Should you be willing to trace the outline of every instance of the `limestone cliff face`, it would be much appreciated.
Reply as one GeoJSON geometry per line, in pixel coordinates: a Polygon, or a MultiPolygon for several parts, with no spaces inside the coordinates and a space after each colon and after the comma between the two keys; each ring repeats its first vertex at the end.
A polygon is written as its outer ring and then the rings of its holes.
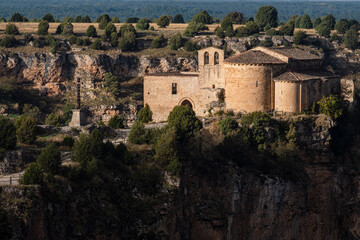
{"type": "Polygon", "coordinates": [[[165,58],[153,58],[149,56],[142,56],[140,59],[134,56],[114,55],[91,55],[78,53],[60,54],[16,53],[18,54],[0,53],[0,77],[10,77],[15,79],[20,84],[41,90],[50,95],[56,95],[65,93],[69,83],[79,76],[82,80],[82,86],[86,88],[96,88],[103,79],[105,72],[111,72],[115,75],[127,78],[139,77],[148,72],[185,71],[196,71],[196,59],[171,57],[165,58]]]}

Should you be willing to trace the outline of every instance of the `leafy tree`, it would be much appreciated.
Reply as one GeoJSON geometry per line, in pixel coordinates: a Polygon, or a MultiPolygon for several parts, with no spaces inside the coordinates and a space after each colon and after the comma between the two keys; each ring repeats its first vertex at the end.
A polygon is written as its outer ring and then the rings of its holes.
{"type": "Polygon", "coordinates": [[[235,11],[236,12],[230,12],[226,15],[224,19],[226,18],[231,20],[233,24],[243,24],[247,21],[246,20],[243,14],[239,12],[235,11]]]}
{"type": "Polygon", "coordinates": [[[278,13],[276,9],[272,6],[264,6],[259,8],[256,14],[255,19],[256,24],[258,25],[261,30],[263,30],[266,25],[268,24],[272,27],[277,27],[278,23],[278,13]]]}
{"type": "Polygon", "coordinates": [[[130,142],[134,144],[141,144],[145,143],[145,137],[146,131],[144,125],[141,121],[135,121],[135,122],[132,127],[129,133],[128,140],[130,142]]]}
{"type": "Polygon", "coordinates": [[[87,14],[86,16],[82,18],[81,22],[84,23],[91,23],[91,20],[89,16],[87,14]]]}
{"type": "Polygon", "coordinates": [[[60,127],[63,124],[64,120],[60,114],[50,113],[52,114],[49,114],[45,121],[45,122],[47,125],[60,127]]]}
{"type": "Polygon", "coordinates": [[[256,23],[252,21],[249,21],[246,25],[247,33],[248,35],[252,35],[258,33],[259,33],[260,29],[256,23]]]}
{"type": "Polygon", "coordinates": [[[117,31],[115,25],[112,23],[108,23],[106,27],[105,28],[105,34],[107,38],[110,38],[111,34],[114,32],[116,33],[117,31]]]}
{"type": "Polygon", "coordinates": [[[183,46],[183,42],[184,42],[182,37],[180,33],[178,33],[176,34],[170,38],[169,43],[170,49],[172,50],[176,50],[182,47],[183,46]]]}
{"type": "Polygon", "coordinates": [[[111,23],[120,23],[120,21],[118,17],[114,17],[111,19],[111,23]]]}
{"type": "Polygon", "coordinates": [[[351,29],[347,31],[346,32],[344,36],[344,44],[346,48],[351,49],[353,50],[357,48],[359,44],[358,41],[358,35],[357,31],[351,29]]]}
{"type": "Polygon", "coordinates": [[[218,122],[218,126],[220,131],[225,135],[229,134],[231,132],[237,130],[239,126],[236,120],[228,117],[218,122]]]}
{"type": "Polygon", "coordinates": [[[144,19],[141,19],[137,22],[136,27],[137,30],[148,30],[150,26],[149,21],[147,19],[143,18],[144,19]]]}
{"type": "Polygon", "coordinates": [[[92,25],[90,25],[87,30],[86,33],[87,37],[97,37],[97,33],[96,28],[92,25]]]}
{"type": "Polygon", "coordinates": [[[154,159],[167,169],[171,174],[175,175],[179,175],[180,171],[180,166],[176,143],[176,131],[174,127],[173,127],[166,129],[166,132],[161,135],[155,146],[155,154],[154,159]]]}
{"type": "Polygon", "coordinates": [[[114,115],[110,120],[108,126],[113,128],[116,129],[124,128],[124,119],[118,116],[119,115],[114,115]]]}
{"type": "Polygon", "coordinates": [[[316,30],[319,35],[325,37],[330,37],[331,29],[331,28],[326,22],[322,22],[321,24],[316,27],[316,30]]]}
{"type": "Polygon", "coordinates": [[[124,22],[129,23],[137,23],[140,19],[137,17],[131,17],[125,20],[127,21],[124,22]]]}
{"type": "Polygon", "coordinates": [[[102,19],[105,19],[106,24],[110,22],[111,20],[112,19],[108,16],[110,15],[104,14],[100,16],[96,19],[95,20],[96,23],[100,23],[102,19]]]}
{"type": "Polygon", "coordinates": [[[165,28],[170,24],[171,18],[170,16],[164,15],[162,16],[158,19],[157,24],[160,28],[165,28]]]}
{"type": "Polygon", "coordinates": [[[339,118],[343,113],[343,105],[340,97],[336,95],[330,95],[326,97],[324,97],[316,103],[319,105],[319,112],[328,116],[335,120],[339,118]]]}
{"type": "Polygon", "coordinates": [[[206,24],[211,24],[213,23],[213,19],[206,10],[204,10],[199,13],[198,13],[192,18],[192,22],[206,24]]]}
{"type": "Polygon", "coordinates": [[[177,138],[178,138],[180,142],[184,141],[190,137],[194,135],[195,132],[200,130],[202,128],[202,124],[200,120],[195,116],[195,112],[188,106],[175,106],[168,116],[168,126],[171,127],[175,127],[176,131],[177,138]]]}
{"type": "Polygon", "coordinates": [[[313,26],[313,24],[312,24],[310,16],[306,14],[304,14],[302,18],[301,17],[300,28],[307,29],[311,29],[313,26]]]}
{"type": "Polygon", "coordinates": [[[340,21],[336,23],[335,28],[336,32],[340,34],[345,34],[348,29],[349,31],[350,26],[349,25],[349,21],[346,19],[341,19],[340,21]]]}
{"type": "Polygon", "coordinates": [[[294,38],[293,43],[297,45],[304,45],[308,43],[308,34],[307,36],[306,32],[302,31],[298,31],[294,34],[294,38]]]}
{"type": "Polygon", "coordinates": [[[44,21],[51,22],[55,22],[55,20],[51,14],[49,13],[47,13],[47,14],[43,16],[42,20],[44,21]]]}
{"type": "Polygon", "coordinates": [[[172,21],[172,23],[185,23],[184,19],[182,15],[183,14],[179,14],[175,15],[172,21]]]}
{"type": "Polygon", "coordinates": [[[208,30],[208,28],[205,24],[201,23],[194,22],[190,22],[187,27],[183,34],[184,36],[189,37],[193,37],[198,33],[201,31],[208,30]]]}
{"type": "Polygon", "coordinates": [[[41,169],[37,164],[33,162],[29,166],[26,170],[22,179],[22,184],[27,185],[33,185],[42,184],[43,180],[43,173],[41,169]]]}
{"type": "Polygon", "coordinates": [[[77,15],[74,19],[75,24],[76,23],[80,23],[82,19],[82,16],[81,15],[77,15]]]}
{"type": "Polygon", "coordinates": [[[0,46],[7,48],[15,47],[17,43],[17,39],[16,41],[15,37],[11,36],[4,36],[4,37],[0,42],[0,46]]]}
{"type": "Polygon", "coordinates": [[[5,34],[12,35],[18,35],[20,34],[18,28],[15,24],[10,23],[6,25],[5,34]]]}
{"type": "Polygon", "coordinates": [[[159,48],[163,47],[166,42],[166,40],[163,34],[160,34],[160,35],[154,38],[151,44],[151,47],[154,48],[159,48]]]}
{"type": "Polygon", "coordinates": [[[6,118],[2,118],[1,120],[0,118],[0,149],[11,149],[15,147],[16,145],[16,129],[12,121],[6,118]]]}
{"type": "Polygon", "coordinates": [[[244,27],[240,27],[236,29],[235,34],[236,37],[245,37],[249,36],[249,33],[248,28],[244,27]]]}
{"type": "Polygon", "coordinates": [[[46,35],[48,34],[49,24],[47,21],[41,21],[38,26],[38,35],[46,35]]]}
{"type": "Polygon", "coordinates": [[[100,28],[98,29],[105,29],[109,22],[105,19],[107,18],[102,18],[100,22],[98,27],[100,28]]]}
{"type": "Polygon", "coordinates": [[[137,117],[137,120],[143,122],[143,123],[147,123],[152,121],[152,116],[153,114],[148,104],[145,104],[145,107],[140,110],[137,117]]]}
{"type": "Polygon", "coordinates": [[[322,23],[324,23],[330,27],[330,30],[333,30],[335,26],[336,22],[335,17],[331,14],[328,15],[322,18],[322,23]]]}
{"type": "Polygon", "coordinates": [[[133,25],[128,23],[127,23],[125,24],[124,24],[120,27],[119,32],[119,36],[124,37],[125,35],[125,33],[130,32],[134,33],[135,37],[136,35],[136,31],[133,25]]]}
{"type": "Polygon", "coordinates": [[[97,39],[91,44],[90,48],[96,50],[101,50],[102,48],[102,43],[100,39],[97,39]]]}
{"type": "Polygon", "coordinates": [[[120,92],[121,86],[119,79],[111,73],[106,73],[104,79],[104,86],[106,89],[108,91],[113,94],[113,95],[118,96],[120,92]]]}
{"type": "Polygon", "coordinates": [[[313,25],[314,28],[318,28],[316,27],[322,23],[322,22],[321,18],[316,18],[313,25]]]}
{"type": "Polygon", "coordinates": [[[135,49],[136,45],[136,36],[134,32],[125,32],[123,36],[123,37],[120,38],[118,47],[123,51],[131,51],[135,49]]]}
{"type": "Polygon", "coordinates": [[[16,136],[18,141],[22,143],[29,144],[31,144],[35,142],[37,133],[36,125],[36,121],[26,116],[23,116],[17,120],[15,124],[17,129],[16,132],[16,136]]]}
{"type": "Polygon", "coordinates": [[[61,165],[61,157],[60,150],[56,147],[54,143],[52,143],[43,148],[36,161],[37,165],[43,170],[43,172],[53,175],[57,174],[59,172],[61,165]]]}

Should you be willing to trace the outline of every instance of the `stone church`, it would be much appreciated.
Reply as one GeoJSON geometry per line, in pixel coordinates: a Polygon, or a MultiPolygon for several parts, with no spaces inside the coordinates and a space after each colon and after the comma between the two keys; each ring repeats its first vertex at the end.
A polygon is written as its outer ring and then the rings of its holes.
{"type": "Polygon", "coordinates": [[[149,105],[153,113],[153,120],[157,122],[166,121],[169,114],[175,105],[187,105],[193,108],[197,116],[206,116],[213,106],[223,106],[223,110],[246,113],[257,111],[284,113],[296,113],[310,109],[313,103],[317,101],[323,96],[340,90],[340,78],[332,73],[322,68],[322,59],[318,56],[297,48],[285,47],[276,47],[272,48],[258,47],[228,58],[224,58],[224,51],[215,47],[210,47],[198,51],[198,72],[172,72],[145,74],[144,79],[144,103],[149,105]]]}

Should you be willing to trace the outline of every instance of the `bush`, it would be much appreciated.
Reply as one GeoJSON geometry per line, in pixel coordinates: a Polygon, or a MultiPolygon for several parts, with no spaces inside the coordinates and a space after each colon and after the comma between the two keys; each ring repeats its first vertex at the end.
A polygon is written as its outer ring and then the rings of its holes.
{"type": "Polygon", "coordinates": [[[275,36],[277,33],[275,29],[272,28],[268,30],[264,33],[268,36],[275,36]]]}
{"type": "Polygon", "coordinates": [[[135,122],[132,127],[129,133],[128,140],[130,142],[134,144],[143,144],[146,142],[145,137],[146,131],[144,125],[141,121],[135,121],[135,122]]]}
{"type": "Polygon", "coordinates": [[[343,113],[343,106],[342,101],[340,97],[336,95],[329,95],[328,97],[324,97],[316,103],[319,105],[319,113],[324,114],[331,117],[334,120],[338,119],[343,113]]]}
{"type": "Polygon", "coordinates": [[[120,38],[118,46],[123,51],[130,51],[135,50],[136,46],[136,37],[135,33],[131,32],[125,32],[123,37],[120,38]]]}
{"type": "Polygon", "coordinates": [[[17,129],[16,132],[16,136],[18,141],[22,143],[29,144],[31,144],[35,142],[37,133],[36,126],[36,121],[33,119],[26,116],[22,116],[16,121],[15,125],[17,129]]]}
{"type": "Polygon", "coordinates": [[[42,150],[36,161],[37,165],[43,170],[43,172],[53,175],[57,174],[59,172],[61,165],[61,157],[60,150],[52,143],[43,148],[42,150]]]}
{"type": "Polygon", "coordinates": [[[97,130],[95,130],[90,134],[92,135],[80,135],[79,140],[75,142],[72,149],[72,153],[71,157],[72,161],[78,162],[80,163],[82,168],[91,170],[90,169],[94,167],[96,168],[96,160],[94,159],[100,159],[102,155],[103,141],[102,137],[99,134],[97,130]]]}
{"type": "Polygon", "coordinates": [[[179,14],[175,15],[172,21],[172,23],[185,23],[185,22],[183,18],[182,14],[179,14]]]}
{"type": "Polygon", "coordinates": [[[116,32],[112,32],[110,36],[110,41],[109,41],[110,43],[113,47],[118,46],[119,40],[118,41],[118,36],[116,32]]]}
{"type": "Polygon", "coordinates": [[[37,34],[40,35],[46,35],[48,34],[49,24],[47,21],[41,21],[38,26],[38,29],[37,34]]]}
{"type": "Polygon", "coordinates": [[[29,43],[34,40],[33,36],[31,34],[27,33],[24,35],[24,39],[26,43],[29,43]]]}
{"type": "Polygon", "coordinates": [[[182,47],[183,45],[183,39],[180,33],[178,33],[176,34],[170,38],[169,43],[170,49],[172,50],[176,50],[182,47]]]}
{"type": "Polygon", "coordinates": [[[76,44],[77,40],[77,37],[75,35],[71,35],[67,40],[70,44],[76,44]]]}
{"type": "Polygon", "coordinates": [[[151,44],[151,47],[154,48],[159,48],[164,47],[162,46],[166,43],[166,39],[165,39],[163,34],[159,35],[159,36],[154,38],[151,44]]]}
{"type": "Polygon", "coordinates": [[[174,127],[170,128],[168,128],[166,132],[161,135],[155,146],[155,154],[154,159],[159,162],[162,166],[166,167],[169,172],[174,175],[179,175],[180,171],[180,165],[178,156],[177,152],[176,141],[176,132],[174,127]]]}
{"type": "Polygon", "coordinates": [[[294,32],[295,26],[293,22],[289,22],[285,24],[280,27],[279,32],[280,35],[291,36],[293,36],[294,32]]]}
{"type": "Polygon", "coordinates": [[[63,26],[61,34],[65,35],[65,36],[69,35],[73,35],[74,34],[73,30],[73,26],[69,21],[68,23],[64,23],[63,26]]]}
{"type": "Polygon", "coordinates": [[[264,149],[266,142],[267,142],[265,130],[266,127],[269,127],[271,118],[268,114],[261,112],[254,112],[243,116],[242,117],[241,121],[243,126],[242,129],[243,134],[245,137],[245,141],[249,144],[255,146],[259,149],[264,149]]]}
{"type": "Polygon", "coordinates": [[[246,20],[243,14],[239,12],[235,12],[237,11],[234,12],[230,12],[224,17],[227,18],[231,20],[233,24],[242,24],[246,22],[246,20]]]}
{"type": "Polygon", "coordinates": [[[102,43],[100,39],[96,39],[90,46],[91,49],[100,50],[102,49],[102,43]]]}
{"type": "Polygon", "coordinates": [[[236,120],[228,117],[218,122],[218,126],[220,131],[225,135],[229,134],[231,132],[237,130],[239,126],[236,120]]]}
{"type": "Polygon", "coordinates": [[[65,136],[62,142],[62,145],[68,147],[73,147],[75,141],[73,137],[69,136],[65,136]]]}
{"type": "Polygon", "coordinates": [[[192,41],[187,41],[184,46],[184,49],[189,52],[192,52],[197,50],[198,48],[196,44],[197,43],[190,42],[192,41]]]}
{"type": "Polygon", "coordinates": [[[341,19],[340,21],[336,23],[335,28],[335,29],[337,32],[338,33],[342,34],[346,33],[347,29],[348,31],[350,27],[349,25],[349,21],[346,19],[341,19]]]}
{"type": "Polygon", "coordinates": [[[17,40],[12,36],[3,36],[5,37],[1,40],[0,45],[1,46],[7,48],[11,48],[16,46],[17,42],[17,40]]]}
{"type": "Polygon", "coordinates": [[[51,22],[55,22],[55,20],[53,16],[49,13],[47,13],[47,14],[43,16],[42,20],[44,21],[51,22]]]}
{"type": "Polygon", "coordinates": [[[11,23],[10,23],[6,25],[5,34],[12,35],[18,35],[20,34],[18,28],[15,24],[11,23]]]}
{"type": "Polygon", "coordinates": [[[152,25],[150,28],[151,31],[154,31],[155,29],[152,25]]]}
{"type": "Polygon", "coordinates": [[[107,21],[104,17],[99,23],[98,27],[100,28],[98,29],[105,29],[109,22],[110,21],[107,21]]]}
{"type": "Polygon", "coordinates": [[[268,47],[272,47],[273,46],[273,42],[271,38],[266,38],[266,39],[260,42],[259,45],[259,46],[268,47]]]}
{"type": "Polygon", "coordinates": [[[206,10],[204,10],[199,13],[198,13],[192,18],[192,22],[204,24],[211,24],[213,23],[213,19],[206,10]]]}
{"type": "Polygon", "coordinates": [[[175,106],[168,116],[168,126],[171,127],[175,127],[176,131],[177,138],[178,138],[180,142],[184,141],[189,138],[193,136],[195,132],[200,130],[202,128],[202,124],[200,120],[195,116],[195,112],[188,106],[175,106]]]}
{"type": "Polygon", "coordinates": [[[294,36],[294,38],[293,43],[297,45],[304,45],[308,43],[308,34],[307,36],[306,32],[302,31],[297,31],[294,36]]]}
{"type": "Polygon", "coordinates": [[[113,128],[116,129],[124,128],[124,120],[123,118],[118,116],[119,115],[116,115],[112,117],[109,122],[108,126],[113,128]]]}
{"type": "Polygon", "coordinates": [[[105,20],[107,23],[111,21],[110,17],[108,16],[110,15],[104,14],[100,16],[96,19],[95,20],[96,23],[100,23],[102,19],[106,19],[105,20]]]}
{"type": "Polygon", "coordinates": [[[43,180],[43,174],[40,167],[35,163],[31,163],[25,172],[23,177],[21,181],[22,184],[27,185],[33,185],[42,184],[43,180]]]}
{"type": "Polygon", "coordinates": [[[136,25],[136,29],[139,30],[145,30],[149,29],[150,25],[148,20],[144,18],[140,20],[139,20],[136,25]]]}
{"type": "Polygon", "coordinates": [[[245,37],[249,36],[249,32],[247,28],[245,27],[240,27],[236,29],[235,34],[236,37],[245,37]]]}
{"type": "Polygon", "coordinates": [[[351,49],[353,50],[357,48],[359,44],[358,41],[358,35],[357,31],[351,29],[345,32],[347,33],[344,36],[344,44],[346,48],[351,49]]]}
{"type": "Polygon", "coordinates": [[[115,96],[118,96],[120,92],[121,86],[119,79],[111,73],[106,73],[104,79],[104,86],[108,92],[109,92],[115,96]]]}
{"type": "Polygon", "coordinates": [[[302,18],[301,19],[300,24],[300,28],[307,29],[311,29],[313,26],[312,21],[311,23],[311,18],[308,16],[310,15],[304,14],[302,18]]]}
{"type": "Polygon", "coordinates": [[[106,27],[105,28],[105,34],[107,38],[110,38],[111,34],[115,32],[116,33],[117,31],[115,25],[112,23],[108,23],[106,27]]]}
{"type": "Polygon", "coordinates": [[[331,26],[327,24],[324,22],[321,23],[321,24],[316,27],[316,30],[319,35],[327,38],[330,37],[331,30],[331,26]]]}
{"type": "Polygon", "coordinates": [[[165,28],[170,24],[171,18],[170,16],[164,15],[162,16],[158,19],[157,24],[160,28],[165,28]]]}
{"type": "Polygon", "coordinates": [[[254,34],[259,33],[260,30],[258,26],[255,22],[249,22],[246,24],[246,28],[249,35],[253,35],[254,34]]]}
{"type": "Polygon", "coordinates": [[[16,129],[12,121],[6,118],[2,118],[1,120],[0,118],[0,149],[11,149],[15,147],[16,145],[16,129]]]}
{"type": "Polygon", "coordinates": [[[50,113],[52,114],[49,114],[45,121],[45,124],[52,126],[60,127],[64,122],[64,120],[60,114],[50,113]]]}
{"type": "Polygon", "coordinates": [[[137,17],[129,17],[128,20],[127,18],[125,22],[128,23],[137,23],[140,19],[137,17]]]}
{"type": "Polygon", "coordinates": [[[120,27],[119,33],[119,36],[124,37],[126,33],[130,32],[134,33],[134,36],[136,36],[136,31],[133,25],[128,23],[124,24],[120,27]]]}
{"type": "Polygon", "coordinates": [[[41,120],[41,116],[42,114],[38,107],[31,104],[25,104],[22,109],[22,114],[34,119],[38,122],[41,120]]]}
{"type": "Polygon", "coordinates": [[[86,32],[86,36],[89,37],[97,37],[97,33],[96,28],[92,25],[90,25],[87,30],[86,32]]]}
{"type": "Polygon", "coordinates": [[[190,22],[187,27],[183,34],[184,36],[189,37],[193,37],[198,33],[201,31],[208,30],[208,28],[204,23],[196,22],[190,22]]]}
{"type": "Polygon", "coordinates": [[[257,12],[255,17],[255,21],[261,30],[264,29],[265,26],[269,24],[271,28],[272,27],[277,27],[278,23],[278,14],[277,9],[272,6],[262,6],[264,7],[260,7],[257,12]]]}
{"type": "Polygon", "coordinates": [[[153,114],[148,104],[145,104],[145,107],[140,110],[137,117],[137,121],[140,121],[144,123],[148,123],[152,121],[152,116],[153,114]]]}
{"type": "Polygon", "coordinates": [[[218,36],[220,38],[225,38],[225,33],[222,29],[222,28],[218,26],[215,30],[214,32],[216,36],[218,36]]]}

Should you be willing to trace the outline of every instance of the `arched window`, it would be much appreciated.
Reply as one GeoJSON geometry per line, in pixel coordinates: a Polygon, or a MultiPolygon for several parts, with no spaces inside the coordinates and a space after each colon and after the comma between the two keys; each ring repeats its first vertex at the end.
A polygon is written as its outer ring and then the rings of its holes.
{"type": "Polygon", "coordinates": [[[209,64],[209,54],[210,53],[206,52],[204,54],[204,65],[209,64]]]}
{"type": "Polygon", "coordinates": [[[214,57],[214,65],[218,65],[219,63],[219,53],[217,52],[215,52],[214,57]]]}

